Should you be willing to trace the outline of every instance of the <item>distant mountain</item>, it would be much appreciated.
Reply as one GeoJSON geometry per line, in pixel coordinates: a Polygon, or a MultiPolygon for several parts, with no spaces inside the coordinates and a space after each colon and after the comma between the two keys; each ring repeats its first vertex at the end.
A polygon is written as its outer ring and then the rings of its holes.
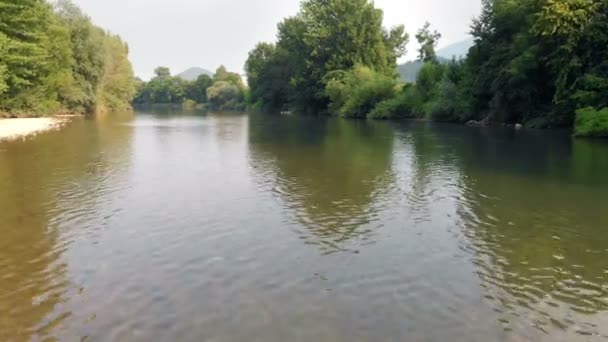
{"type": "Polygon", "coordinates": [[[193,81],[197,79],[200,75],[205,74],[211,77],[213,77],[213,73],[208,70],[202,68],[196,67],[192,67],[176,75],[178,77],[185,80],[189,81],[193,81]]]}
{"type": "Polygon", "coordinates": [[[402,81],[409,83],[415,83],[417,75],[421,68],[422,68],[423,64],[419,59],[414,61],[409,61],[403,64],[397,66],[397,70],[399,74],[402,81]]]}
{"type": "Polygon", "coordinates": [[[437,50],[437,55],[450,60],[454,57],[458,58],[457,59],[466,57],[470,48],[473,46],[474,42],[473,38],[471,38],[455,43],[454,43],[437,50]]]}

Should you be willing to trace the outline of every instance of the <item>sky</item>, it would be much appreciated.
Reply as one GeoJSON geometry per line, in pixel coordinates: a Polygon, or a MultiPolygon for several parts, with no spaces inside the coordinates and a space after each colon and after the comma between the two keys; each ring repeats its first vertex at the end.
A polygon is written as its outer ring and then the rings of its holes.
{"type": "MultiPolygon", "coordinates": [[[[131,59],[136,75],[144,79],[150,79],[156,66],[168,66],[174,75],[190,67],[200,67],[213,71],[220,65],[224,65],[231,71],[242,73],[248,53],[259,41],[275,42],[278,24],[283,18],[294,15],[298,12],[300,0],[72,0],[90,16],[95,24],[121,36],[129,45],[131,59]]],[[[376,7],[384,9],[384,25],[388,27],[404,24],[410,35],[408,54],[402,61],[414,59],[416,54],[415,32],[428,20],[442,35],[439,47],[467,39],[471,21],[481,10],[481,0],[375,0],[376,7]]]]}

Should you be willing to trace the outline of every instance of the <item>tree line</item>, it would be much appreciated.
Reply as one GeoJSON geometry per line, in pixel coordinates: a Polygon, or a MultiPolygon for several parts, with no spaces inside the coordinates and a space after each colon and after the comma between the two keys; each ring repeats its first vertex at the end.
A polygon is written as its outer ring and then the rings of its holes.
{"type": "Polygon", "coordinates": [[[0,117],[53,115],[60,112],[81,113],[122,110],[129,107],[135,92],[135,87],[132,67],[128,59],[128,46],[119,37],[93,25],[89,17],[69,0],[59,0],[53,5],[43,0],[0,0],[0,117]]]}
{"type": "Polygon", "coordinates": [[[434,51],[441,36],[427,24],[414,35],[419,45],[418,59],[425,63],[413,84],[404,84],[397,81],[396,60],[405,54],[409,37],[402,25],[388,30],[382,26],[383,13],[370,0],[305,0],[298,14],[279,23],[276,43],[259,43],[250,53],[245,66],[250,86],[250,99],[255,107],[267,110],[291,110],[299,112],[362,118],[422,118],[438,121],[484,124],[523,124],[529,127],[573,127],[576,135],[608,137],[608,0],[482,0],[482,14],[470,24],[474,45],[464,59],[440,64],[434,51]]]}
{"type": "Polygon", "coordinates": [[[171,75],[170,69],[165,67],[159,67],[155,69],[155,76],[148,82],[140,82],[137,87],[137,92],[134,101],[135,105],[150,105],[163,104],[182,105],[186,107],[194,107],[198,105],[215,110],[245,110],[248,96],[248,90],[239,74],[227,71],[224,66],[220,66],[212,77],[205,74],[200,75],[195,81],[189,81],[171,75]]]}

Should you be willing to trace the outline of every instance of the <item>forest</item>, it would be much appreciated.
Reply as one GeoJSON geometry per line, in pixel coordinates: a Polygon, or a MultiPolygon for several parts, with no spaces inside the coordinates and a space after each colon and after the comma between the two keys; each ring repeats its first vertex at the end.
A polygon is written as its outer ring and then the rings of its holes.
{"type": "Polygon", "coordinates": [[[387,29],[382,26],[383,12],[367,0],[307,0],[302,3],[298,14],[279,23],[276,43],[259,43],[250,53],[245,67],[250,89],[250,100],[255,107],[267,111],[290,110],[303,113],[336,115],[341,117],[383,119],[412,118],[483,125],[490,124],[520,124],[530,128],[572,127],[577,136],[608,136],[608,0],[482,0],[482,14],[472,22],[470,32],[475,41],[466,58],[445,63],[439,62],[434,50],[442,34],[433,30],[428,23],[417,31],[418,59],[425,62],[414,83],[404,84],[397,80],[396,60],[404,55],[410,38],[403,26],[387,29]]]}
{"type": "Polygon", "coordinates": [[[128,108],[135,93],[135,87],[132,67],[128,59],[128,46],[119,37],[93,25],[89,17],[68,0],[60,0],[52,5],[44,0],[0,0],[0,117],[47,116],[59,113],[95,113],[120,110],[128,108]]]}
{"type": "Polygon", "coordinates": [[[148,82],[138,81],[136,95],[133,103],[140,106],[153,105],[178,105],[188,108],[201,106],[208,109],[219,110],[244,110],[247,106],[248,90],[240,75],[236,73],[227,71],[224,66],[220,66],[212,77],[205,74],[202,74],[192,81],[188,81],[176,76],[172,76],[169,67],[159,67],[155,69],[155,76],[148,82]]]}

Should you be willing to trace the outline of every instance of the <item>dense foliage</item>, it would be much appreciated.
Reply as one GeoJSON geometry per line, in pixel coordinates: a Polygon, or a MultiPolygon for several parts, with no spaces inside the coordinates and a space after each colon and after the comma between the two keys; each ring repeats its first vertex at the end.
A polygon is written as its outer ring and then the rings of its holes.
{"type": "Polygon", "coordinates": [[[326,87],[326,93],[330,100],[330,111],[344,117],[352,117],[365,118],[380,102],[388,100],[394,97],[398,90],[398,86],[396,82],[395,77],[384,75],[367,67],[357,66],[351,72],[347,72],[329,80],[326,87]]]}
{"type": "Polygon", "coordinates": [[[605,107],[600,110],[597,110],[592,107],[586,107],[588,108],[577,109],[576,116],[575,135],[579,136],[600,137],[606,137],[608,133],[608,108],[605,107]]]}
{"type": "Polygon", "coordinates": [[[155,76],[148,82],[140,82],[134,102],[139,105],[151,105],[164,104],[183,105],[187,107],[198,105],[203,105],[215,110],[241,110],[245,108],[247,89],[240,75],[236,73],[228,72],[224,66],[220,66],[213,77],[203,74],[193,81],[187,81],[179,77],[173,76],[167,67],[158,67],[155,71],[155,76]]]}
{"type": "Polygon", "coordinates": [[[133,72],[128,57],[128,46],[117,36],[112,35],[93,25],[88,17],[77,7],[68,0],[60,0],[53,6],[43,0],[0,0],[0,116],[29,116],[50,115],[62,111],[85,113],[97,111],[117,110],[129,107],[134,94],[133,72]]]}
{"type": "Polygon", "coordinates": [[[396,59],[404,54],[408,37],[402,25],[389,30],[382,28],[383,13],[370,0],[310,0],[302,2],[300,11],[296,16],[285,19],[279,26],[278,41],[275,45],[261,43],[251,52],[246,65],[252,100],[260,106],[282,109],[286,107],[303,112],[319,113],[329,111],[330,97],[325,87],[339,75],[345,75],[357,66],[366,67],[379,75],[388,76],[396,75],[396,59]]]}
{"type": "Polygon", "coordinates": [[[483,12],[470,26],[475,41],[466,58],[440,64],[434,50],[441,35],[426,24],[417,33],[419,60],[422,65],[414,85],[397,85],[395,78],[395,60],[404,53],[408,37],[402,26],[389,31],[382,28],[382,13],[368,0],[306,0],[297,15],[280,23],[277,44],[260,43],[250,54],[246,67],[251,89],[251,98],[260,108],[277,109],[287,108],[315,113],[326,113],[344,116],[382,118],[411,117],[457,122],[524,124],[530,127],[577,126],[577,135],[586,135],[587,127],[593,127],[593,136],[608,136],[608,128],[602,128],[604,108],[608,108],[608,0],[482,0],[483,12]]]}
{"type": "Polygon", "coordinates": [[[608,1],[572,0],[564,1],[548,0],[542,1],[520,0],[513,3],[503,0],[485,0],[482,16],[473,23],[473,33],[477,41],[469,54],[468,61],[471,77],[472,104],[475,112],[486,114],[489,120],[512,123],[521,122],[539,126],[568,125],[573,123],[575,109],[590,106],[606,105],[583,94],[589,91],[589,80],[598,81],[608,75],[601,70],[608,60],[606,56],[608,39],[606,11],[608,7],[608,1]]]}

